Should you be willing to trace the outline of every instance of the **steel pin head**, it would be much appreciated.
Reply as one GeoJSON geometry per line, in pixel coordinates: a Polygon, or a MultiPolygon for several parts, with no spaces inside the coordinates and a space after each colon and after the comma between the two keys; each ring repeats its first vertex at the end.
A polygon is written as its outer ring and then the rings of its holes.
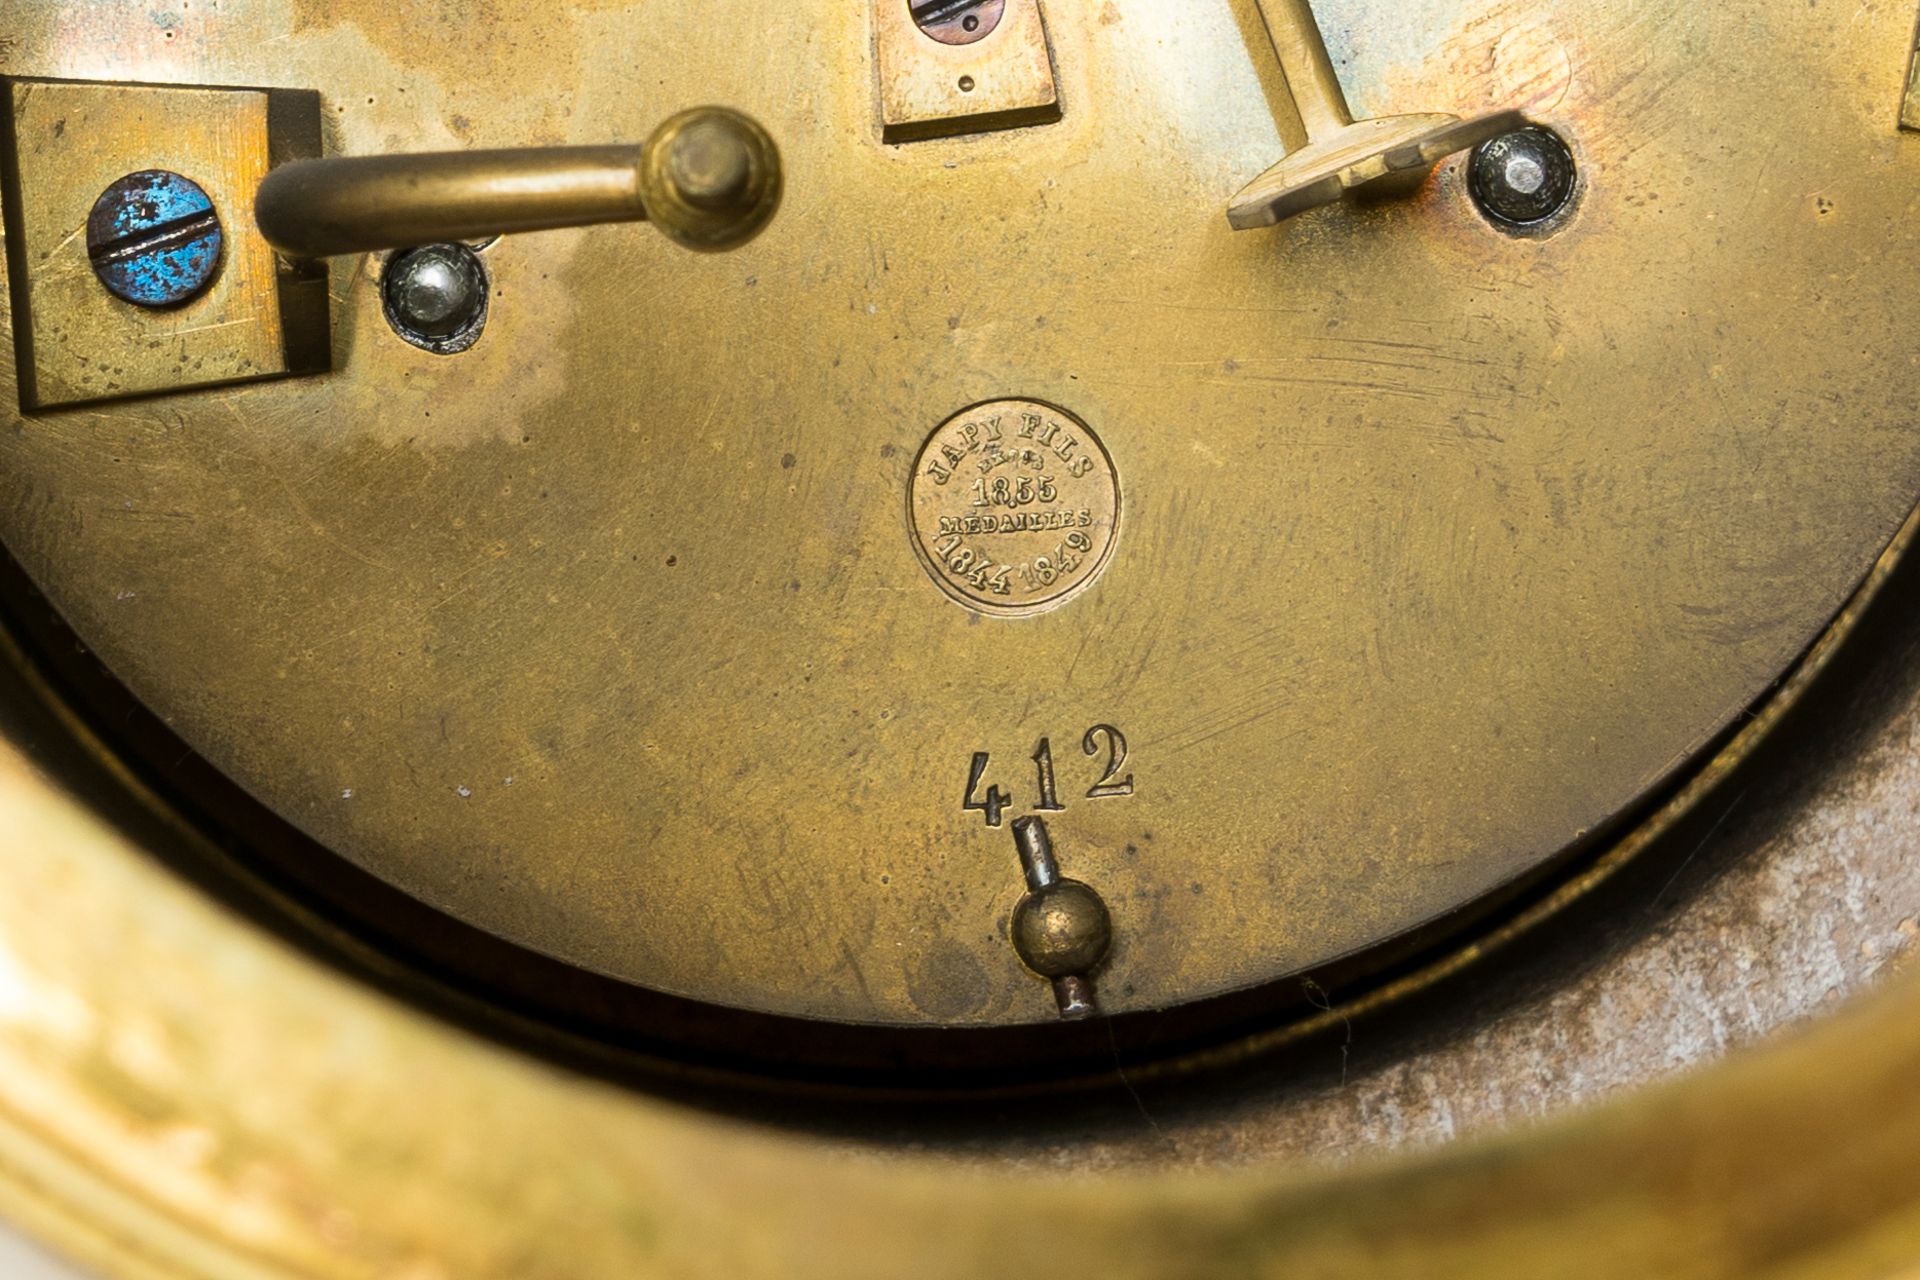
{"type": "Polygon", "coordinates": [[[1558,135],[1542,127],[1531,125],[1496,136],[1475,149],[1469,162],[1469,189],[1476,204],[1494,224],[1510,229],[1535,228],[1548,221],[1568,206],[1576,189],[1576,164],[1571,150],[1558,135]]]}
{"type": "Polygon", "coordinates": [[[388,261],[382,279],[382,297],[387,320],[396,333],[411,344],[439,354],[455,354],[468,349],[476,343],[486,323],[488,279],[476,253],[464,244],[453,243],[422,246],[396,254],[388,261]]]}
{"type": "Polygon", "coordinates": [[[909,9],[914,22],[926,36],[947,45],[968,45],[984,39],[996,29],[1004,17],[1007,0],[914,0],[909,9]]]}

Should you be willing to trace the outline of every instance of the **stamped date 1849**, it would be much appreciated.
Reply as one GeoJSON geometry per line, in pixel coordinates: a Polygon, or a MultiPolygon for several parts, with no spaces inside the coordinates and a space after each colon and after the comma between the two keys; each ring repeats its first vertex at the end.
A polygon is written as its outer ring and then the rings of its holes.
{"type": "Polygon", "coordinates": [[[1019,617],[1056,607],[1091,583],[1108,561],[1117,531],[1120,493],[1113,462],[1090,427],[1066,411],[1031,400],[1002,400],[979,405],[948,420],[930,436],[917,459],[910,489],[909,514],[917,553],[935,583],[958,603],[982,613],[1019,617]]]}

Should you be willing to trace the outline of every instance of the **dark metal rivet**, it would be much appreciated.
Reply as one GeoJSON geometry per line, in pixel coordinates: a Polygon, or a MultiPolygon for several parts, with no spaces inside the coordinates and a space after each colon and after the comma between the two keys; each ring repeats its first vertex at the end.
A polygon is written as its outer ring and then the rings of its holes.
{"type": "Polygon", "coordinates": [[[127,302],[149,309],[182,305],[204,291],[218,274],[224,247],[222,224],[210,198],[200,186],[179,174],[163,170],[145,170],[125,176],[109,186],[95,202],[87,221],[87,250],[96,275],[110,292],[127,302]]]}
{"type": "Polygon", "coordinates": [[[1576,188],[1576,164],[1570,148],[1556,133],[1538,126],[1528,126],[1491,139],[1474,150],[1469,161],[1469,190],[1481,212],[1498,226],[1521,229],[1538,227],[1558,214],[1569,205],[1576,188]]]}
{"type": "Polygon", "coordinates": [[[399,252],[388,261],[381,281],[385,315],[394,332],[411,344],[437,354],[450,355],[468,350],[478,341],[488,316],[488,279],[477,254],[465,244],[449,243],[424,246],[399,252]]]}

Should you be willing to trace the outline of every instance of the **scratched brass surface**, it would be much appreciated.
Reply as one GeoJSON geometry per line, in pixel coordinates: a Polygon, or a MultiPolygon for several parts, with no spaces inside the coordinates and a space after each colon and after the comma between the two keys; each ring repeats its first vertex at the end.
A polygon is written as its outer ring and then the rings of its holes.
{"type": "Polygon", "coordinates": [[[988,29],[978,39],[956,39],[962,32],[924,34],[914,20],[909,5],[891,0],[867,0],[871,7],[876,85],[885,140],[893,142],[975,133],[991,129],[1048,123],[1059,118],[1058,92],[1040,0],[1013,0],[1012,5],[976,14],[988,29]]]}
{"type": "MultiPolygon", "coordinates": [[[[524,1280],[528,1277],[965,1277],[1042,1272],[1120,1277],[1302,1276],[1426,1280],[1910,1277],[1920,1256],[1920,1112],[1911,1080],[1920,1067],[1920,978],[1913,974],[1809,1031],[1613,1105],[1426,1153],[1194,1170],[1162,1144],[1150,1173],[1088,1173],[1085,1154],[1000,1125],[1005,1156],[973,1168],[894,1135],[854,1149],[698,1113],[518,1054],[378,994],[228,913],[59,791],[9,741],[0,751],[0,845],[9,851],[0,903],[0,1210],[105,1277],[228,1280],[286,1277],[524,1280]]],[[[1909,743],[1894,770],[1868,756],[1839,762],[1856,792],[1909,769],[1915,705],[1908,680],[1899,701],[1909,743]]],[[[1473,1079],[1491,1104],[1535,1075],[1506,1078],[1482,1056],[1473,1079]]],[[[1911,783],[1855,817],[1897,822],[1912,809],[1911,783]]],[[[1897,856],[1866,881],[1912,902],[1897,856]]],[[[8,735],[24,732],[9,669],[8,735]]],[[[1824,875],[1845,864],[1815,851],[1824,875]]]]}
{"type": "Polygon", "coordinates": [[[692,102],[725,101],[766,124],[787,159],[787,203],[765,235],[727,257],[688,256],[630,227],[508,237],[485,255],[498,295],[484,341],[458,360],[428,357],[384,331],[370,265],[336,265],[336,375],[28,418],[0,437],[0,535],[93,648],[190,743],[319,841],[427,901],[527,946],[667,992],[772,1011],[862,1021],[974,1025],[1051,1019],[1051,994],[1016,963],[1002,929],[1022,889],[1008,834],[961,805],[975,752],[1022,812],[1036,800],[1031,752],[1049,736],[1061,774],[1053,835],[1112,906],[1116,948],[1098,983],[1104,1008],[1141,1010],[1266,981],[1381,943],[1531,871],[1641,798],[1756,699],[1830,619],[1920,492],[1904,280],[1920,262],[1909,202],[1920,156],[1894,126],[1914,14],[1871,3],[1840,24],[1824,8],[1762,4],[1320,3],[1357,114],[1520,107],[1569,135],[1586,184],[1574,220],[1554,237],[1515,241],[1482,224],[1451,167],[1415,198],[1235,235],[1221,209],[1284,145],[1268,105],[1277,77],[1250,6],[1149,0],[1047,10],[1063,119],[992,135],[883,146],[865,6],[714,22],[710,0],[551,6],[538,14],[273,0],[214,10],[27,0],[8,10],[4,69],[19,74],[297,84],[325,94],[335,152],[611,141],[692,102]],[[1096,427],[1117,473],[1125,527],[1099,580],[1035,618],[980,617],[929,582],[905,520],[909,465],[932,430],[966,405],[1013,396],[1055,404],[1096,427]],[[1098,723],[1126,734],[1134,794],[1087,800],[1104,762],[1061,751],[1098,723]]]}
{"type": "Polygon", "coordinates": [[[928,438],[913,463],[908,516],[922,561],[933,581],[963,606],[991,616],[1032,615],[1058,606],[1095,581],[1112,553],[1119,529],[1119,485],[1111,459],[1089,425],[1049,405],[1018,400],[975,405],[942,424],[928,438]]]}
{"type": "MultiPolygon", "coordinates": [[[[197,90],[25,82],[0,87],[10,100],[0,115],[0,128],[12,127],[10,151],[23,190],[21,231],[10,247],[25,269],[21,289],[34,322],[18,353],[32,372],[27,391],[36,406],[55,406],[190,385],[210,385],[282,375],[305,365],[287,335],[282,301],[308,311],[311,300],[283,299],[271,248],[260,237],[234,234],[251,220],[255,191],[268,170],[271,150],[289,153],[297,140],[271,138],[269,93],[253,90],[197,90]],[[222,265],[205,295],[192,305],[158,312],[123,304],[98,286],[84,235],[74,235],[105,188],[129,173],[162,164],[190,174],[209,192],[228,227],[222,265]]],[[[324,312],[291,319],[324,332],[324,312]]]]}

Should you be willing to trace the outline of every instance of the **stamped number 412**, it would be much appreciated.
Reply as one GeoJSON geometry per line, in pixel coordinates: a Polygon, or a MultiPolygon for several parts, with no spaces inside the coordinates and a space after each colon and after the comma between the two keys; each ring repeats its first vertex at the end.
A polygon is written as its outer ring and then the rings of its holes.
{"type": "MultiPolygon", "coordinates": [[[[1134,795],[1134,775],[1122,773],[1129,754],[1126,739],[1119,729],[1106,723],[1089,728],[1082,740],[1083,753],[1089,757],[1106,756],[1105,769],[1097,782],[1085,793],[1088,799],[1116,798],[1134,795]]],[[[976,752],[971,759],[962,809],[982,813],[988,827],[1001,827],[1004,811],[1014,805],[1013,796],[990,783],[983,796],[978,790],[991,761],[989,752],[976,752]]],[[[1059,801],[1049,738],[1041,738],[1031,758],[1036,769],[1039,798],[1033,809],[1039,812],[1061,812],[1067,807],[1059,801]]]]}

